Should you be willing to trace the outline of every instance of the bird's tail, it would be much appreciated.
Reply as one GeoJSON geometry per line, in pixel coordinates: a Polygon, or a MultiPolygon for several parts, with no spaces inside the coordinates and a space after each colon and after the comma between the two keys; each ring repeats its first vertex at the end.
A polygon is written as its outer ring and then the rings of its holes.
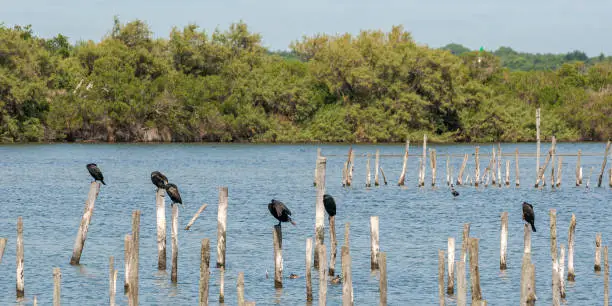
{"type": "Polygon", "coordinates": [[[290,223],[295,226],[298,224],[296,222],[291,219],[290,222],[290,223]]]}
{"type": "Polygon", "coordinates": [[[536,232],[536,229],[534,223],[530,223],[532,228],[533,232],[536,232]]]}
{"type": "Polygon", "coordinates": [[[102,179],[101,182],[103,185],[106,185],[104,181],[102,179]]]}

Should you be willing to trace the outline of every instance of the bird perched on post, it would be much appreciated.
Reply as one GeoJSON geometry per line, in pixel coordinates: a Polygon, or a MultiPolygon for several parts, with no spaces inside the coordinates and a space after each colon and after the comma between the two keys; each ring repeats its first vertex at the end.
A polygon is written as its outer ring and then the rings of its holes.
{"type": "Polygon", "coordinates": [[[88,171],[95,181],[99,181],[103,184],[105,185],[104,178],[102,173],[95,163],[91,163],[86,166],[88,171]]]}
{"type": "Polygon", "coordinates": [[[159,189],[165,189],[166,184],[168,184],[168,180],[166,176],[160,172],[159,171],[155,171],[151,173],[151,180],[154,185],[159,189]]]}
{"type": "Polygon", "coordinates": [[[175,184],[171,183],[169,183],[165,185],[165,187],[166,191],[172,201],[172,205],[176,203],[178,203],[182,205],[182,201],[178,188],[175,184]]]}
{"type": "Polygon", "coordinates": [[[323,200],[325,209],[329,216],[331,217],[336,215],[336,204],[334,199],[331,195],[325,194],[323,200]]]}
{"type": "Polygon", "coordinates": [[[451,194],[455,197],[459,196],[459,192],[457,192],[454,188],[453,184],[450,185],[451,189],[451,194]]]}
{"type": "Polygon", "coordinates": [[[285,205],[285,204],[277,200],[273,199],[272,199],[270,203],[268,204],[268,208],[271,214],[278,220],[279,220],[279,227],[281,224],[281,222],[289,222],[295,226],[296,224],[291,218],[291,212],[285,205]]]}
{"type": "Polygon", "coordinates": [[[533,232],[537,232],[534,224],[535,218],[533,207],[532,205],[526,202],[522,202],[523,217],[523,221],[524,220],[531,225],[533,232]]]}

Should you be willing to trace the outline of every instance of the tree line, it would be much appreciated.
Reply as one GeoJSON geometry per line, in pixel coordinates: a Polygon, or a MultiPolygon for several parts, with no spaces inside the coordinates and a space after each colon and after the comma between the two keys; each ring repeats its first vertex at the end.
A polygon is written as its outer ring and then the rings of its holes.
{"type": "Polygon", "coordinates": [[[612,61],[602,56],[590,59],[578,51],[564,55],[551,55],[550,65],[531,66],[525,62],[542,62],[541,57],[501,48],[494,52],[462,50],[453,45],[438,49],[418,45],[400,25],[388,31],[362,31],[358,34],[316,35],[294,41],[287,52],[274,52],[263,47],[260,34],[250,32],[244,22],[233,23],[228,29],[207,32],[192,24],[172,30],[168,38],[154,39],[147,24],[139,20],[122,23],[116,18],[112,29],[100,42],[82,41],[72,44],[61,34],[49,39],[34,36],[31,26],[0,26],[0,142],[79,141],[129,142],[133,141],[298,142],[398,142],[428,134],[430,140],[442,142],[530,141],[535,139],[535,108],[542,108],[542,133],[565,141],[604,140],[612,137],[612,61]]]}

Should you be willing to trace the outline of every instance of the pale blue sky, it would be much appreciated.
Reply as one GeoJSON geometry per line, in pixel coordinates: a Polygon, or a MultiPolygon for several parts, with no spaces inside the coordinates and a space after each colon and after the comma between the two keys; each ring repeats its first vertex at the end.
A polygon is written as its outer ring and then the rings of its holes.
{"type": "Polygon", "coordinates": [[[602,52],[612,55],[612,1],[604,0],[571,1],[567,0],[520,0],[508,1],[486,0],[382,0],[376,1],[354,0],[340,0],[330,1],[320,0],[298,1],[264,0],[253,1],[239,0],[212,1],[182,0],[80,0],[27,0],[20,1],[0,0],[0,21],[7,25],[20,24],[32,24],[36,33],[44,37],[50,37],[60,33],[70,37],[72,41],[83,39],[98,40],[110,30],[114,14],[118,15],[123,22],[138,18],[146,21],[157,37],[167,37],[172,26],[183,26],[192,22],[210,31],[218,26],[224,30],[233,22],[242,19],[250,26],[251,30],[263,34],[264,45],[273,49],[286,49],[290,42],[307,35],[323,32],[332,34],[348,32],[355,33],[362,29],[378,29],[389,30],[392,25],[401,24],[410,32],[418,43],[438,47],[453,42],[461,43],[473,49],[483,46],[488,50],[496,49],[500,46],[509,46],[519,51],[563,53],[577,49],[585,51],[590,56],[595,56],[602,52]]]}

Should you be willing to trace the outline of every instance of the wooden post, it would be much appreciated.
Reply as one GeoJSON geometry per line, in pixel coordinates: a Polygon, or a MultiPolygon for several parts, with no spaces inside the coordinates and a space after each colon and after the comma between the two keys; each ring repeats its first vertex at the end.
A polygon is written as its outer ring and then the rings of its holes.
{"type": "Polygon", "coordinates": [[[609,304],[609,275],[608,254],[608,246],[605,246],[604,249],[604,306],[608,306],[609,304]]]}
{"type": "Polygon", "coordinates": [[[190,228],[200,215],[202,212],[207,206],[207,204],[203,204],[194,215],[185,228],[185,230],[189,230],[190,228]]]}
{"type": "Polygon", "coordinates": [[[0,238],[0,264],[2,261],[2,259],[6,245],[7,241],[7,238],[0,238]]]}
{"type": "Polygon", "coordinates": [[[554,189],[555,187],[555,180],[556,176],[555,171],[555,163],[556,151],[555,149],[552,153],[551,158],[551,189],[554,189]]]}
{"type": "Polygon", "coordinates": [[[560,187],[561,183],[562,173],[562,164],[563,158],[564,157],[560,156],[557,159],[557,166],[558,164],[557,171],[557,175],[556,186],[557,188],[560,187]]]}
{"type": "Polygon", "coordinates": [[[524,227],[524,253],[531,253],[531,229],[529,224],[525,224],[524,227]]]}
{"type": "Polygon", "coordinates": [[[515,151],[515,175],[516,187],[519,187],[520,184],[519,177],[520,172],[519,167],[519,154],[518,147],[515,151]]]}
{"type": "Polygon", "coordinates": [[[510,184],[510,160],[506,160],[506,167],[505,178],[505,182],[506,186],[509,186],[510,184]]]}
{"type": "Polygon", "coordinates": [[[482,300],[482,294],[480,284],[478,258],[479,238],[469,238],[469,254],[470,272],[471,286],[472,302],[482,300]]]}
{"type": "Polygon", "coordinates": [[[556,216],[556,209],[551,209],[549,210],[550,222],[550,246],[551,258],[554,264],[555,261],[556,263],[557,257],[557,243],[556,216]]]}
{"type": "Polygon", "coordinates": [[[436,169],[437,165],[436,150],[434,149],[430,149],[430,163],[432,174],[432,181],[431,185],[434,186],[435,186],[436,176],[436,169]]]}
{"type": "Polygon", "coordinates": [[[474,179],[475,183],[475,187],[478,187],[480,180],[480,173],[479,154],[479,146],[476,146],[475,151],[475,175],[474,179]]]}
{"type": "Polygon", "coordinates": [[[124,237],[124,274],[125,278],[124,283],[124,291],[125,293],[129,293],[129,288],[131,279],[130,277],[132,252],[133,246],[133,242],[132,235],[127,233],[124,237]]]}
{"type": "Polygon", "coordinates": [[[457,262],[457,306],[466,306],[467,288],[466,275],[466,271],[465,262],[461,260],[460,260],[458,261],[457,262]]]}
{"type": "Polygon", "coordinates": [[[603,177],[607,161],[607,158],[609,154],[611,145],[611,141],[609,139],[606,145],[604,156],[601,169],[600,174],[598,178],[598,185],[596,186],[601,187],[602,185],[603,177]]]}
{"type": "Polygon", "coordinates": [[[521,296],[520,305],[534,306],[536,301],[535,286],[535,267],[531,260],[531,253],[524,253],[523,257],[521,277],[521,285],[520,283],[521,291],[521,296]]]}
{"type": "Polygon", "coordinates": [[[508,227],[508,214],[507,212],[503,212],[501,216],[501,227],[500,250],[500,270],[506,270],[507,268],[507,262],[506,264],[507,256],[507,249],[508,227]]]}
{"type": "Polygon", "coordinates": [[[371,187],[371,179],[370,162],[370,153],[367,154],[366,171],[366,187],[371,187]]]}
{"type": "Polygon", "coordinates": [[[406,140],[405,151],[404,153],[402,171],[398,182],[398,186],[404,186],[405,184],[406,169],[407,165],[409,148],[410,142],[409,140],[406,140]]]}
{"type": "Polygon", "coordinates": [[[244,292],[244,272],[239,272],[237,282],[237,294],[238,306],[243,306],[245,305],[244,292]]]}
{"type": "Polygon", "coordinates": [[[438,290],[439,302],[440,306],[444,306],[445,305],[444,284],[444,251],[439,249],[438,254],[438,290]]]}
{"type": "MultiPolygon", "coordinates": [[[[540,140],[540,108],[537,108],[536,111],[536,163],[536,183],[539,179],[540,175],[540,140]]],[[[536,187],[537,189],[537,184],[536,187]]]]}
{"type": "Polygon", "coordinates": [[[386,257],[386,253],[382,251],[379,255],[379,264],[380,278],[379,282],[380,294],[380,301],[379,305],[382,306],[386,306],[387,304],[387,276],[386,257]]]}
{"type": "Polygon", "coordinates": [[[219,284],[219,303],[224,303],[224,279],[225,267],[220,267],[219,272],[220,274],[219,279],[220,277],[219,284]]]}
{"type": "Polygon", "coordinates": [[[61,273],[60,268],[55,267],[57,268],[53,268],[54,289],[53,296],[53,306],[60,306],[61,304],[61,273]]]}
{"type": "Polygon", "coordinates": [[[580,167],[581,157],[581,150],[578,150],[576,168],[575,172],[576,176],[576,186],[580,186],[582,184],[581,165],[580,167]]]}
{"type": "Polygon", "coordinates": [[[468,155],[467,152],[464,156],[464,157],[457,179],[457,185],[462,185],[463,183],[463,175],[465,168],[467,164],[468,159],[468,155]]]}
{"type": "Polygon", "coordinates": [[[33,299],[33,304],[31,305],[36,306],[37,306],[37,296],[34,296],[33,299]]]}
{"type": "MultiPolygon", "coordinates": [[[[354,168],[355,154],[352,148],[352,146],[349,153],[349,159],[350,159],[349,163],[348,174],[348,178],[347,183],[348,181],[348,186],[350,186],[352,185],[352,181],[354,168]]],[[[316,260],[316,255],[315,258],[316,260]]]]}
{"type": "Polygon", "coordinates": [[[502,152],[500,143],[498,143],[498,147],[497,166],[497,179],[498,187],[501,187],[502,183],[501,170],[501,164],[502,152]]]}
{"type": "Polygon", "coordinates": [[[330,234],[330,256],[329,275],[334,277],[335,273],[335,267],[337,251],[337,241],[335,227],[335,216],[330,216],[329,218],[330,234]]]}
{"type": "Polygon", "coordinates": [[[560,294],[561,298],[565,298],[566,297],[565,288],[564,273],[565,275],[565,246],[561,243],[560,247],[559,266],[558,264],[559,270],[560,294]]]}
{"type": "Polygon", "coordinates": [[[173,204],[172,207],[171,235],[172,237],[172,251],[171,258],[172,261],[171,280],[173,283],[177,283],[178,279],[178,255],[179,251],[178,246],[178,204],[173,204]]]}
{"type": "Polygon", "coordinates": [[[80,225],[75,241],[72,256],[70,262],[71,265],[79,265],[80,259],[87,235],[88,230],[94,207],[96,198],[97,198],[100,188],[100,184],[96,181],[90,184],[90,187],[87,200],[86,201],[84,211],[80,225]]]}
{"type": "Polygon", "coordinates": [[[582,184],[583,176],[583,169],[584,168],[580,167],[579,172],[579,180],[580,184],[582,184]]]}
{"type": "Polygon", "coordinates": [[[371,270],[375,270],[378,269],[378,255],[380,251],[379,242],[379,216],[370,216],[371,248],[371,270]]]}
{"type": "Polygon", "coordinates": [[[572,217],[570,223],[568,237],[568,271],[567,280],[570,281],[575,281],[575,275],[573,262],[574,246],[574,242],[575,236],[574,238],[576,223],[576,219],[574,214],[572,214],[572,217]]]}
{"type": "Polygon", "coordinates": [[[317,180],[316,196],[315,209],[315,247],[314,266],[317,270],[319,267],[319,260],[318,256],[319,252],[319,248],[324,244],[324,215],[325,213],[323,199],[325,193],[326,187],[326,157],[320,157],[317,161],[317,172],[319,176],[317,180]]]}
{"type": "Polygon", "coordinates": [[[130,275],[130,288],[129,292],[133,305],[139,305],[139,240],[140,218],[140,213],[139,209],[132,212],[132,250],[131,254],[130,275]]]}
{"type": "Polygon", "coordinates": [[[597,233],[596,235],[595,246],[595,258],[594,271],[597,272],[601,271],[601,254],[602,240],[601,233],[597,233]]]}
{"type": "Polygon", "coordinates": [[[380,150],[377,149],[376,151],[375,158],[375,174],[374,176],[375,186],[379,186],[379,164],[380,154],[380,150]]]}
{"type": "Polygon", "coordinates": [[[156,193],[156,210],[157,232],[157,238],[158,260],[158,270],[166,270],[166,226],[165,203],[165,189],[159,187],[156,193]]]}
{"type": "Polygon", "coordinates": [[[306,275],[305,280],[306,278],[306,296],[307,302],[311,302],[313,300],[312,291],[312,282],[311,278],[312,278],[311,274],[312,266],[312,258],[313,254],[312,253],[313,243],[312,238],[307,238],[306,243],[306,254],[305,261],[306,269],[305,271],[306,275]]]}
{"type": "Polygon", "coordinates": [[[19,216],[17,222],[17,227],[16,250],[16,294],[17,298],[23,298],[24,296],[24,253],[23,230],[23,220],[21,216],[19,216]]]}
{"type": "Polygon", "coordinates": [[[609,187],[612,188],[612,166],[609,170],[609,187]]]}
{"type": "Polygon", "coordinates": [[[425,134],[424,133],[423,144],[422,162],[421,167],[421,175],[419,181],[419,186],[424,186],[425,175],[426,171],[426,155],[427,139],[427,135],[425,134]]]}
{"type": "Polygon", "coordinates": [[[275,288],[283,288],[282,281],[283,262],[282,253],[282,229],[280,225],[275,225],[273,232],[274,256],[275,260],[274,261],[275,272],[274,281],[275,288]]]}
{"type": "Polygon", "coordinates": [[[447,266],[448,270],[447,285],[447,294],[452,295],[454,292],[454,282],[455,284],[454,277],[455,271],[454,267],[455,261],[455,240],[452,236],[448,238],[447,247],[447,266]]]}
{"type": "Polygon", "coordinates": [[[217,238],[217,261],[216,266],[217,268],[224,267],[226,263],[225,259],[226,249],[226,237],[227,221],[228,199],[228,187],[219,187],[218,217],[217,238]]]}
{"type": "Polygon", "coordinates": [[[552,136],[552,142],[551,147],[545,160],[544,166],[540,170],[539,175],[536,181],[535,187],[537,188],[539,186],[539,182],[543,180],[544,186],[545,184],[544,174],[550,161],[553,156],[556,149],[556,140],[555,136],[552,136]]]}
{"type": "Polygon", "coordinates": [[[461,259],[463,263],[467,263],[467,257],[469,246],[469,240],[470,223],[465,223],[463,227],[462,243],[461,258],[461,259]]]}
{"type": "Polygon", "coordinates": [[[384,173],[384,171],[382,167],[380,167],[380,171],[383,178],[384,185],[387,185],[387,182],[386,177],[384,173]]]}
{"type": "Polygon", "coordinates": [[[110,255],[109,262],[109,302],[110,306],[115,306],[116,304],[116,283],[118,270],[114,268],[114,257],[110,255]]]}
{"type": "Polygon", "coordinates": [[[326,247],[324,244],[320,246],[319,251],[320,264],[319,269],[319,305],[323,305],[322,306],[326,305],[327,287],[327,264],[326,251],[326,247]]]}
{"type": "Polygon", "coordinates": [[[208,304],[209,289],[210,267],[210,240],[206,238],[201,240],[201,258],[200,267],[199,290],[199,306],[207,306],[208,304]]]}
{"type": "Polygon", "coordinates": [[[343,306],[353,306],[353,296],[352,279],[351,262],[351,258],[348,244],[343,245],[341,249],[343,282],[342,295],[343,306]]]}
{"type": "MultiPolygon", "coordinates": [[[[317,182],[317,177],[318,177],[316,165],[315,164],[314,178],[314,182],[313,184],[316,188],[317,182]]],[[[321,158],[321,149],[319,148],[317,148],[317,160],[320,156],[321,158]]]]}
{"type": "MultiPolygon", "coordinates": [[[[342,185],[343,187],[347,187],[348,168],[348,162],[345,162],[342,171],[342,185]]],[[[315,186],[316,188],[316,183],[315,186]]]]}
{"type": "Polygon", "coordinates": [[[349,245],[349,241],[350,227],[350,223],[348,222],[345,223],[344,240],[344,245],[348,247],[349,245]]]}
{"type": "Polygon", "coordinates": [[[561,300],[560,293],[560,289],[559,291],[560,285],[559,280],[561,277],[559,273],[558,264],[558,259],[553,260],[552,277],[552,302],[553,306],[560,306],[561,300]]]}
{"type": "Polygon", "coordinates": [[[497,161],[496,151],[494,147],[492,149],[492,157],[490,161],[489,168],[491,172],[490,171],[490,175],[492,178],[492,185],[496,185],[496,177],[495,172],[497,164],[496,159],[497,161]]]}
{"type": "Polygon", "coordinates": [[[422,158],[419,158],[418,178],[417,181],[418,187],[421,187],[421,177],[425,176],[423,174],[424,161],[425,162],[422,158]]]}
{"type": "Polygon", "coordinates": [[[447,186],[450,186],[452,177],[451,179],[450,168],[450,154],[447,153],[446,166],[446,180],[447,186]]]}

